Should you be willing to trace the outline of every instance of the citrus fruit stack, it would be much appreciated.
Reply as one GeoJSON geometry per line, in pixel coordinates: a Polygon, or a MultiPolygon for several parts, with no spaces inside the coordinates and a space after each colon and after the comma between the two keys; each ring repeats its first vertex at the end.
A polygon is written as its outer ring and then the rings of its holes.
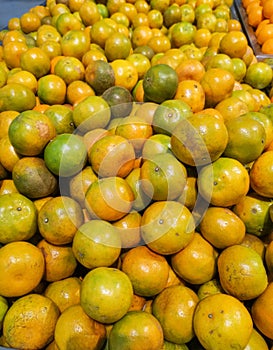
{"type": "Polygon", "coordinates": [[[44,6],[35,6],[19,18],[11,18],[0,36],[0,209],[0,345],[10,348],[51,350],[84,349],[105,350],[228,349],[269,350],[273,345],[273,228],[273,107],[272,70],[270,62],[258,62],[238,22],[230,17],[232,0],[109,0],[105,1],[77,0],[48,0],[44,6]]]}
{"type": "Polygon", "coordinates": [[[246,12],[249,25],[253,27],[257,42],[261,47],[262,53],[272,55],[273,53],[273,42],[272,33],[273,25],[272,27],[273,21],[273,6],[271,1],[267,0],[243,0],[242,4],[246,12]]]}

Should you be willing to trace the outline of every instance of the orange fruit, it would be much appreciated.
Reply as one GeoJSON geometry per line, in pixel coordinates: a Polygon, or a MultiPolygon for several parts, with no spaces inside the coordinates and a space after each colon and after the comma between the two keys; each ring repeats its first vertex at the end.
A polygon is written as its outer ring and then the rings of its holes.
{"type": "Polygon", "coordinates": [[[181,203],[172,201],[159,201],[154,203],[144,210],[141,222],[141,234],[144,241],[149,248],[155,252],[162,255],[174,254],[186,247],[192,239],[195,227],[195,224],[192,216],[189,210],[181,203]],[[168,216],[171,211],[172,215],[168,216]]]}
{"type": "Polygon", "coordinates": [[[151,66],[150,59],[143,54],[141,53],[132,53],[134,54],[130,54],[126,59],[131,62],[132,62],[135,67],[136,67],[138,74],[138,80],[143,79],[144,76],[147,71],[151,66]]]}
{"type": "Polygon", "coordinates": [[[122,33],[114,32],[106,39],[105,44],[104,51],[107,58],[109,62],[111,62],[118,59],[126,59],[129,55],[130,54],[132,49],[132,45],[130,40],[126,35],[122,33]]]}
{"type": "Polygon", "coordinates": [[[30,156],[38,155],[42,152],[49,141],[53,139],[56,134],[55,128],[51,120],[47,116],[42,113],[37,111],[33,111],[29,110],[23,112],[19,115],[11,122],[8,133],[11,143],[16,151],[20,154],[30,156]]]}
{"type": "MultiPolygon", "coordinates": [[[[82,63],[83,63],[85,67],[89,64],[97,60],[100,60],[107,61],[106,55],[105,57],[103,50],[102,52],[98,47],[92,47],[92,45],[91,43],[90,49],[83,55],[82,59],[82,63]]],[[[92,44],[95,45],[97,44],[92,44]]]]}
{"type": "Polygon", "coordinates": [[[99,128],[91,130],[90,131],[83,135],[83,140],[85,144],[88,151],[89,152],[91,148],[95,143],[97,141],[105,136],[109,135],[111,133],[106,129],[102,128],[99,128]]]}
{"type": "Polygon", "coordinates": [[[177,200],[184,205],[191,211],[194,209],[195,205],[197,202],[198,195],[197,186],[197,178],[188,174],[186,182],[186,184],[182,193],[181,196],[179,196],[177,200]]]}
{"type": "Polygon", "coordinates": [[[232,245],[241,243],[245,236],[246,229],[243,221],[234,212],[227,208],[217,207],[209,207],[205,213],[200,223],[200,231],[204,238],[208,240],[213,246],[217,248],[222,249],[232,245]]]}
{"type": "MultiPolygon", "coordinates": [[[[250,112],[257,112],[259,108],[257,101],[255,99],[249,91],[245,89],[234,90],[231,97],[236,97],[247,104],[248,110],[250,112]]],[[[243,112],[242,114],[244,114],[243,112]]]]}
{"type": "Polygon", "coordinates": [[[141,222],[141,215],[138,211],[132,211],[119,220],[114,222],[113,224],[118,230],[120,236],[122,249],[123,248],[128,248],[136,246],[141,242],[141,234],[140,230],[141,222]]]}
{"type": "Polygon", "coordinates": [[[226,157],[230,157],[239,160],[241,163],[246,164],[258,158],[263,151],[265,146],[266,138],[265,130],[263,126],[258,121],[251,118],[249,114],[247,113],[238,117],[231,119],[226,122],[226,126],[228,131],[229,138],[224,154],[226,157]]]}
{"type": "Polygon", "coordinates": [[[242,242],[241,241],[241,245],[243,245],[253,249],[264,259],[265,251],[265,246],[263,241],[257,236],[253,234],[246,233],[244,238],[242,242]]]}
{"type": "Polygon", "coordinates": [[[71,108],[65,105],[55,104],[54,105],[48,106],[48,108],[44,111],[45,115],[49,117],[55,126],[56,134],[69,133],[73,133],[73,132],[75,128],[73,121],[73,114],[71,108]]]}
{"type": "Polygon", "coordinates": [[[46,147],[44,151],[44,160],[46,165],[51,172],[56,175],[67,177],[74,175],[83,169],[86,163],[87,157],[87,151],[84,143],[81,137],[77,135],[73,134],[64,133],[56,136],[46,147]]]}
{"type": "Polygon", "coordinates": [[[162,328],[158,320],[151,314],[144,311],[138,310],[140,311],[130,311],[121,319],[116,322],[110,330],[108,342],[109,342],[109,347],[114,349],[118,347],[121,350],[129,349],[131,347],[140,348],[144,350],[153,350],[160,349],[163,344],[163,333],[162,328]]]}
{"type": "Polygon", "coordinates": [[[251,336],[245,350],[253,350],[258,348],[261,350],[268,350],[268,346],[263,336],[254,328],[251,334],[251,336]]]}
{"type": "Polygon", "coordinates": [[[38,80],[37,93],[39,98],[41,102],[46,104],[49,105],[62,104],[65,102],[66,96],[66,84],[64,80],[60,77],[58,75],[50,74],[49,74],[42,77],[38,80]]]}
{"type": "Polygon", "coordinates": [[[155,9],[151,9],[148,13],[147,15],[149,24],[150,29],[151,28],[156,28],[160,29],[161,28],[163,24],[164,18],[162,14],[159,10],[155,9]]]}
{"type": "Polygon", "coordinates": [[[178,77],[179,81],[186,80],[194,80],[199,82],[203,76],[205,72],[205,68],[204,67],[200,61],[196,59],[187,59],[189,60],[184,60],[181,62],[179,64],[175,69],[178,75],[178,77]]]}
{"type": "Polygon", "coordinates": [[[26,12],[20,16],[20,26],[22,31],[27,34],[33,32],[37,31],[41,24],[41,21],[39,17],[36,13],[32,12],[28,11],[30,12],[26,12]]]}
{"type": "Polygon", "coordinates": [[[209,165],[203,167],[199,173],[198,180],[197,180],[199,192],[205,200],[216,206],[228,207],[234,205],[239,202],[240,199],[246,195],[249,189],[249,183],[250,181],[248,173],[246,169],[238,160],[226,157],[221,157],[209,165]]]}
{"type": "Polygon", "coordinates": [[[186,169],[183,164],[176,159],[173,154],[167,153],[162,153],[155,155],[150,159],[145,159],[141,167],[140,172],[141,186],[145,194],[150,198],[157,200],[173,200],[177,198],[182,192],[185,186],[187,174],[186,169]]]}
{"type": "Polygon", "coordinates": [[[29,198],[36,199],[49,196],[54,193],[57,188],[57,180],[53,174],[49,171],[43,159],[38,157],[21,157],[16,163],[13,168],[12,173],[12,178],[16,187],[20,193],[24,195],[29,198]]]}
{"type": "Polygon", "coordinates": [[[265,289],[268,283],[267,274],[261,257],[257,252],[250,248],[242,245],[235,244],[235,245],[225,248],[219,255],[217,264],[221,286],[222,286],[225,292],[235,297],[240,300],[250,300],[258,297],[265,289]]]}
{"type": "Polygon", "coordinates": [[[263,13],[263,7],[261,6],[259,6],[253,9],[250,9],[248,15],[248,24],[253,27],[256,28],[261,23],[264,18],[263,13]]]}
{"type": "Polygon", "coordinates": [[[218,293],[202,299],[198,304],[195,310],[193,321],[194,330],[197,337],[202,346],[209,350],[231,349],[237,345],[243,349],[245,348],[251,336],[253,328],[253,324],[250,314],[247,309],[239,300],[232,296],[222,293],[218,293]],[[241,332],[237,332],[239,328],[241,332]]]}
{"type": "Polygon", "coordinates": [[[85,223],[78,228],[73,239],[72,247],[74,255],[81,264],[89,269],[91,269],[102,266],[112,266],[119,256],[121,249],[121,241],[118,230],[111,224],[103,220],[92,220],[85,223]]]}
{"type": "Polygon", "coordinates": [[[34,92],[30,88],[20,84],[16,83],[9,83],[0,88],[0,112],[7,111],[14,111],[21,112],[32,109],[36,104],[36,98],[34,92]]]}
{"type": "Polygon", "coordinates": [[[233,208],[233,210],[241,219],[244,223],[246,227],[247,232],[254,235],[258,236],[263,236],[270,233],[271,231],[270,207],[272,203],[271,199],[261,196],[254,192],[255,193],[250,193],[243,197],[241,199],[233,208]]]}
{"type": "Polygon", "coordinates": [[[77,30],[73,29],[75,30],[70,30],[63,35],[60,40],[62,55],[70,57],[74,57],[80,60],[81,60],[83,56],[90,48],[90,39],[86,33],[82,30],[77,30]]]}
{"type": "Polygon", "coordinates": [[[14,149],[14,148],[10,142],[8,135],[6,135],[0,139],[0,162],[2,165],[7,171],[12,172],[13,168],[15,164],[21,157],[14,149]]]}
{"type": "MultiPolygon", "coordinates": [[[[125,27],[126,28],[128,28],[130,24],[130,21],[128,17],[125,13],[119,11],[114,13],[113,13],[110,18],[111,19],[114,21],[119,25],[121,25],[125,27]]],[[[126,3],[125,5],[127,5],[126,3]]],[[[117,27],[118,29],[118,26],[117,27]]]]}
{"type": "Polygon", "coordinates": [[[18,191],[12,179],[3,179],[5,180],[1,180],[0,191],[0,195],[8,194],[13,193],[18,193],[18,191]]]}
{"type": "Polygon", "coordinates": [[[191,109],[194,113],[203,110],[205,105],[205,94],[203,88],[199,82],[195,80],[183,80],[178,83],[178,85],[177,90],[174,99],[178,99],[183,101],[187,103],[191,108],[191,109]]]}
{"type": "Polygon", "coordinates": [[[70,196],[80,204],[83,209],[85,206],[85,194],[88,188],[91,184],[91,183],[97,179],[97,177],[90,166],[86,166],[83,170],[71,178],[69,184],[69,192],[70,196]]]}
{"type": "Polygon", "coordinates": [[[71,13],[64,12],[57,17],[55,25],[56,28],[61,35],[62,36],[67,32],[70,30],[79,30],[82,28],[82,24],[81,21],[76,18],[76,16],[71,13]]]}
{"type": "Polygon", "coordinates": [[[45,296],[52,300],[58,307],[61,313],[62,312],[69,307],[76,304],[80,304],[80,293],[81,279],[77,277],[69,277],[59,281],[51,282],[46,288],[43,294],[45,296]]]}
{"type": "Polygon", "coordinates": [[[257,28],[256,33],[257,41],[259,45],[263,45],[265,41],[271,38],[272,38],[273,30],[273,24],[271,23],[265,23],[262,28],[261,26],[257,28]]]}
{"type": "Polygon", "coordinates": [[[212,295],[218,293],[222,293],[224,292],[222,288],[218,279],[217,278],[213,278],[213,279],[207,282],[206,282],[199,287],[197,291],[197,294],[200,300],[210,295],[212,295]]]}
{"type": "Polygon", "coordinates": [[[272,2],[268,1],[270,0],[265,0],[267,1],[264,1],[262,6],[263,8],[263,15],[265,18],[269,18],[271,17],[273,13],[273,9],[272,2]]]}
{"type": "Polygon", "coordinates": [[[173,99],[171,100],[166,100],[159,105],[155,110],[153,115],[152,124],[154,130],[156,134],[163,134],[172,135],[175,128],[181,120],[189,118],[193,113],[189,104],[181,99],[173,99]]]}
{"type": "Polygon", "coordinates": [[[235,82],[233,75],[228,71],[221,68],[212,68],[206,71],[201,80],[200,83],[204,89],[206,101],[206,107],[214,107],[217,103],[230,96],[232,92],[235,82]]]}
{"type": "Polygon", "coordinates": [[[34,245],[28,242],[20,241],[14,241],[6,244],[0,248],[0,269],[1,273],[0,290],[1,295],[5,297],[17,297],[29,293],[38,286],[43,276],[45,265],[45,261],[42,252],[34,245]],[[20,279],[18,279],[18,274],[20,275],[20,279]],[[13,280],[13,284],[9,282],[13,280]]]}
{"type": "Polygon", "coordinates": [[[87,2],[83,2],[78,11],[79,11],[79,15],[81,19],[85,26],[89,26],[94,24],[96,22],[101,19],[101,16],[97,6],[95,5],[97,4],[92,1],[85,1],[87,2]]]}
{"type": "Polygon", "coordinates": [[[176,92],[178,85],[178,76],[175,70],[169,66],[164,64],[158,64],[151,67],[145,74],[143,80],[144,98],[148,100],[153,102],[160,103],[168,99],[172,99],[176,92]]]}
{"type": "Polygon", "coordinates": [[[216,258],[217,260],[218,253],[215,248],[198,233],[196,231],[193,238],[186,247],[175,254],[171,256],[171,265],[176,274],[180,277],[185,281],[192,284],[202,284],[210,280],[215,277],[217,265],[216,258]]]}
{"type": "Polygon", "coordinates": [[[187,343],[194,337],[193,324],[192,322],[195,309],[199,299],[196,293],[188,287],[181,285],[177,285],[166,288],[156,296],[152,304],[152,313],[157,318],[161,325],[163,330],[165,340],[178,344],[182,344],[187,343]]]}
{"type": "Polygon", "coordinates": [[[206,70],[213,68],[221,68],[225,69],[230,72],[233,73],[233,66],[231,58],[227,55],[223,53],[217,53],[217,54],[208,59],[208,60],[205,65],[206,70]]]}
{"type": "Polygon", "coordinates": [[[143,209],[147,206],[150,201],[150,198],[146,195],[141,186],[140,172],[140,168],[134,168],[125,179],[133,192],[135,198],[132,205],[132,209],[134,209],[138,211],[143,209]]]}
{"type": "Polygon", "coordinates": [[[134,88],[138,80],[138,72],[136,68],[133,63],[125,59],[116,59],[110,63],[114,71],[115,79],[115,86],[120,86],[125,88],[129,90],[130,91],[134,88]]]}
{"type": "MultiPolygon", "coordinates": [[[[223,118],[225,123],[226,123],[230,120],[238,117],[248,112],[249,112],[249,107],[246,101],[244,101],[238,97],[234,94],[234,90],[229,98],[228,97],[216,104],[215,109],[221,114],[223,118]]],[[[235,90],[238,91],[242,91],[240,90],[235,90]]]]}
{"type": "Polygon", "coordinates": [[[111,117],[114,118],[121,118],[129,116],[132,111],[133,103],[132,105],[133,99],[133,97],[131,93],[126,87],[122,86],[113,86],[104,91],[103,95],[102,93],[102,98],[107,102],[110,107],[111,111],[111,117]]]}
{"type": "Polygon", "coordinates": [[[59,314],[58,308],[53,301],[46,297],[38,294],[33,294],[31,293],[16,300],[9,309],[6,315],[3,327],[3,331],[6,341],[10,347],[34,349],[35,348],[43,348],[49,344],[53,340],[55,327],[59,314]]]}
{"type": "Polygon", "coordinates": [[[51,40],[58,43],[60,42],[61,36],[57,29],[53,26],[48,24],[43,24],[38,28],[37,33],[36,43],[38,47],[43,46],[41,45],[51,40]]]}
{"type": "Polygon", "coordinates": [[[22,53],[27,52],[28,48],[25,42],[17,41],[11,41],[6,43],[3,47],[3,57],[6,63],[6,66],[10,68],[20,67],[21,65],[20,61],[22,53]]]}
{"type": "Polygon", "coordinates": [[[273,151],[268,151],[261,154],[254,162],[251,168],[249,178],[250,176],[250,184],[253,190],[260,195],[268,198],[272,198],[272,191],[271,176],[273,156],[273,151]]]}
{"type": "Polygon", "coordinates": [[[58,349],[63,350],[70,346],[82,350],[87,347],[94,350],[102,347],[106,339],[106,330],[105,325],[94,320],[87,315],[79,303],[78,305],[73,305],[64,310],[58,319],[56,325],[54,333],[54,337],[56,345],[58,349]]]}
{"type": "Polygon", "coordinates": [[[6,83],[18,83],[24,85],[28,87],[35,93],[37,92],[37,80],[35,76],[31,73],[27,71],[21,70],[11,75],[8,75],[6,83]]]}
{"type": "Polygon", "coordinates": [[[77,262],[72,251],[71,246],[67,245],[58,246],[52,244],[48,242],[44,239],[43,239],[38,242],[37,246],[43,254],[45,263],[45,267],[43,277],[44,280],[48,282],[52,282],[60,280],[72,276],[77,266],[77,262]]]}
{"type": "Polygon", "coordinates": [[[179,22],[174,24],[171,28],[170,34],[170,38],[172,46],[178,48],[184,45],[190,44],[193,43],[195,34],[197,29],[192,23],[184,21],[185,22],[179,22]]]}
{"type": "Polygon", "coordinates": [[[232,61],[233,69],[233,73],[234,77],[237,82],[241,82],[244,78],[246,73],[247,68],[245,62],[240,58],[232,58],[231,61],[232,61]]]}
{"type": "Polygon", "coordinates": [[[67,86],[66,95],[67,102],[71,104],[72,106],[76,106],[78,103],[84,99],[89,96],[93,96],[95,95],[95,91],[85,82],[80,80],[76,80],[72,82],[67,86]]]}
{"type": "Polygon", "coordinates": [[[98,60],[87,65],[85,69],[85,80],[93,89],[97,95],[102,95],[104,91],[111,87],[115,84],[115,78],[114,71],[112,67],[109,63],[102,60],[98,60]]]}
{"type": "Polygon", "coordinates": [[[79,58],[73,57],[64,57],[59,59],[54,67],[54,74],[61,78],[68,86],[71,82],[79,80],[84,80],[85,76],[85,68],[83,64],[80,60],[79,58]]]}
{"type": "MultiPolygon", "coordinates": [[[[180,7],[175,4],[172,4],[164,11],[163,16],[163,21],[164,25],[168,28],[175,24],[176,23],[181,21],[181,19],[184,20],[185,20],[185,16],[186,12],[184,8],[183,15],[184,13],[184,19],[183,19],[182,15],[182,11],[180,7]]],[[[189,20],[188,22],[190,22],[189,20]]]]}
{"type": "Polygon", "coordinates": [[[157,154],[170,152],[170,136],[168,135],[163,134],[159,133],[156,133],[149,137],[145,142],[142,151],[142,158],[145,159],[153,159],[153,156],[157,154]]]}
{"type": "Polygon", "coordinates": [[[102,128],[106,127],[110,120],[111,112],[109,106],[105,100],[100,96],[88,96],[77,104],[73,110],[73,121],[78,130],[84,133],[97,128],[102,128]]]}
{"type": "Polygon", "coordinates": [[[96,141],[90,148],[88,153],[89,161],[94,171],[101,177],[105,177],[118,176],[123,178],[128,175],[133,168],[135,159],[135,153],[133,145],[124,137],[120,135],[105,135],[105,136],[96,141]]]}
{"type": "Polygon", "coordinates": [[[99,267],[90,271],[84,276],[81,287],[81,293],[80,304],[88,316],[101,323],[110,324],[116,322],[124,316],[130,308],[133,298],[133,291],[132,284],[128,276],[123,271],[110,267],[99,267]],[[122,300],[122,303],[113,302],[117,300],[122,300]]]}
{"type": "Polygon", "coordinates": [[[195,114],[183,120],[176,126],[171,137],[171,146],[172,150],[178,159],[184,163],[192,166],[197,165],[202,165],[207,164],[219,158],[225,150],[228,140],[228,133],[225,125],[223,121],[212,115],[206,114],[195,114]]]}
{"type": "Polygon", "coordinates": [[[8,134],[9,125],[10,125],[12,121],[12,120],[20,113],[13,110],[8,110],[10,111],[4,111],[0,113],[0,139],[6,135],[8,134]]]}
{"type": "Polygon", "coordinates": [[[261,50],[264,54],[273,54],[273,39],[271,38],[269,39],[267,39],[263,44],[261,50]]]}
{"type": "Polygon", "coordinates": [[[169,266],[165,257],[152,251],[146,246],[138,246],[131,249],[127,252],[122,260],[121,269],[129,278],[132,284],[133,288],[135,294],[146,297],[150,297],[155,295],[159,293],[166,287],[168,279],[169,273],[169,266]]]}
{"type": "Polygon", "coordinates": [[[262,62],[257,62],[248,66],[244,80],[247,84],[251,85],[254,89],[263,89],[265,88],[271,83],[273,75],[271,67],[266,63],[262,62]]]}
{"type": "Polygon", "coordinates": [[[145,142],[151,135],[152,137],[153,131],[152,126],[146,122],[142,119],[136,116],[128,116],[130,117],[125,117],[122,122],[118,124],[115,130],[115,134],[125,138],[128,139],[133,146],[136,154],[140,154],[140,153],[145,142]]]}
{"type": "Polygon", "coordinates": [[[50,59],[48,56],[41,48],[37,47],[32,47],[34,48],[29,48],[27,51],[22,53],[20,57],[20,64],[22,69],[31,72],[37,79],[48,74],[48,73],[50,69],[50,59]]]}
{"type": "Polygon", "coordinates": [[[83,224],[83,214],[80,205],[76,201],[69,197],[65,196],[57,196],[48,201],[43,206],[40,210],[38,216],[38,226],[40,234],[50,243],[60,245],[71,243],[78,228],[80,226],[83,224]]]}
{"type": "Polygon", "coordinates": [[[0,197],[1,212],[0,217],[1,217],[0,232],[1,230],[0,238],[0,242],[4,244],[15,241],[21,241],[30,239],[36,233],[37,225],[37,212],[33,202],[23,195],[19,193],[10,193],[6,195],[2,194],[0,197]]]}
{"type": "Polygon", "coordinates": [[[272,301],[273,286],[273,282],[270,282],[264,291],[254,302],[251,308],[251,314],[254,324],[262,334],[271,339],[272,339],[272,330],[273,332],[272,325],[272,310],[273,306],[272,301]]]}
{"type": "Polygon", "coordinates": [[[88,189],[86,193],[86,207],[91,216],[95,218],[99,218],[103,220],[111,221],[115,221],[120,219],[130,212],[132,208],[134,197],[133,191],[125,179],[117,176],[111,177],[101,178],[93,182],[88,189]]]}

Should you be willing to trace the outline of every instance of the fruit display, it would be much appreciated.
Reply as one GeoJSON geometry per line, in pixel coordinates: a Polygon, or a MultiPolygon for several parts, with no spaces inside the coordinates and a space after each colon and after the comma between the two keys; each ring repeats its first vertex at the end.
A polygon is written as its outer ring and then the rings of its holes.
{"type": "MultiPolygon", "coordinates": [[[[273,74],[270,54],[257,55],[238,12],[238,3],[228,0],[47,0],[44,4],[35,6],[19,17],[10,18],[0,34],[0,349],[39,350],[167,350],[171,349],[194,350],[273,350],[273,74]]],[[[264,19],[256,27],[263,33],[262,24],[270,27],[272,0],[253,0],[249,6],[264,6],[264,19]]]]}
{"type": "Polygon", "coordinates": [[[251,45],[254,50],[256,57],[260,60],[269,59],[273,59],[273,42],[272,31],[273,19],[272,15],[273,11],[272,2],[268,0],[257,1],[247,0],[236,0],[234,3],[237,9],[237,13],[240,19],[243,26],[245,32],[251,45]]]}

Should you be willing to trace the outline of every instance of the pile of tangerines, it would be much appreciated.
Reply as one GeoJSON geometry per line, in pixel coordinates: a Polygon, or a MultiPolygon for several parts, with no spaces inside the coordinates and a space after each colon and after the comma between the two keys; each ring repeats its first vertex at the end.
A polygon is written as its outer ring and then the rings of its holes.
{"type": "Polygon", "coordinates": [[[253,27],[257,42],[261,47],[262,53],[273,55],[273,5],[272,1],[268,0],[242,0],[242,4],[246,12],[247,18],[249,25],[253,27]]]}
{"type": "Polygon", "coordinates": [[[206,349],[273,350],[273,109],[272,68],[269,60],[257,61],[237,20],[230,18],[230,0],[61,0],[48,0],[45,5],[35,6],[19,18],[11,18],[1,33],[0,60],[0,346],[25,350],[66,350],[70,349],[123,350],[206,349]]]}

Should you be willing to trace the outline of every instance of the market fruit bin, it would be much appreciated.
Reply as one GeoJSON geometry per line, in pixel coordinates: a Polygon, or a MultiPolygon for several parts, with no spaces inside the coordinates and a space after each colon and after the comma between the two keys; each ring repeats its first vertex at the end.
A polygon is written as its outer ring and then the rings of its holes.
{"type": "Polygon", "coordinates": [[[257,39],[255,35],[255,28],[249,25],[246,11],[243,6],[242,4],[242,0],[234,0],[233,9],[234,7],[234,13],[240,22],[242,26],[242,29],[245,34],[252,49],[258,61],[263,61],[266,59],[273,59],[273,54],[265,54],[261,51],[261,47],[257,41],[257,39]]]}

